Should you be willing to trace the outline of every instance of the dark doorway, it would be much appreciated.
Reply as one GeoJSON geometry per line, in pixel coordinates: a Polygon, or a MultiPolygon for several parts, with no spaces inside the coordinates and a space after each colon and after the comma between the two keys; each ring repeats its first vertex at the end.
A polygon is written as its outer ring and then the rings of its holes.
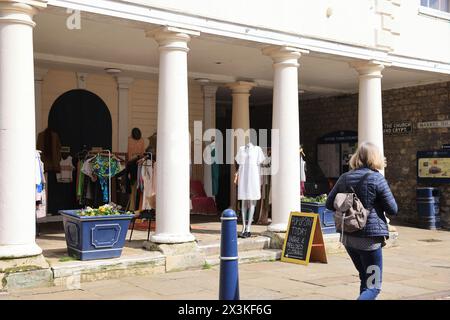
{"type": "MultiPolygon", "coordinates": [[[[61,145],[65,147],[70,147],[70,155],[72,159],[74,167],[76,167],[78,160],[77,156],[80,151],[94,147],[100,147],[103,149],[111,150],[112,144],[112,122],[110,113],[107,106],[102,99],[95,94],[86,90],[77,89],[66,92],[55,100],[51,108],[48,121],[48,127],[57,133],[61,141],[61,145]]],[[[56,179],[56,175],[49,173],[48,180],[48,212],[52,214],[57,214],[58,210],[78,208],[76,197],[76,171],[74,169],[72,183],[58,183],[56,179]]]]}
{"type": "Polygon", "coordinates": [[[112,125],[111,116],[107,106],[102,99],[93,93],[86,90],[77,89],[69,91],[60,96],[53,104],[49,115],[48,124],[49,128],[58,133],[61,141],[61,146],[70,146],[72,156],[79,152],[84,148],[101,147],[105,149],[111,150],[112,142],[112,125]]]}

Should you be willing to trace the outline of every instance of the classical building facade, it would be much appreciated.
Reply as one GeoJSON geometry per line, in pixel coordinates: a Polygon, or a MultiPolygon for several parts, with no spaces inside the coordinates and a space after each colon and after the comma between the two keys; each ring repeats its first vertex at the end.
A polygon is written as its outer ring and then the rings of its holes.
{"type": "MultiPolygon", "coordinates": [[[[412,211],[414,199],[414,175],[415,137],[397,138],[383,136],[383,121],[392,121],[405,116],[411,121],[448,120],[450,68],[450,15],[444,0],[439,8],[432,8],[428,1],[372,0],[329,1],[256,0],[219,2],[215,1],[149,0],[120,1],[108,0],[0,0],[0,258],[26,257],[41,254],[41,249],[35,244],[35,135],[45,129],[55,100],[68,91],[78,89],[91,91],[105,102],[112,117],[112,151],[125,151],[130,128],[139,127],[146,138],[157,131],[158,155],[157,198],[158,207],[156,231],[151,240],[160,243],[176,243],[194,241],[189,229],[189,208],[190,150],[196,143],[188,135],[194,131],[194,121],[203,121],[203,128],[215,128],[215,102],[227,94],[232,102],[232,128],[250,129],[249,105],[273,109],[272,128],[279,130],[279,141],[272,146],[272,153],[278,160],[279,171],[273,176],[271,231],[285,231],[290,211],[300,211],[299,159],[298,148],[303,140],[314,151],[314,139],[332,129],[358,131],[358,141],[372,141],[380,147],[388,158],[387,176],[393,184],[395,193],[402,199],[401,211],[412,211]],[[402,183],[402,171],[408,179],[406,192],[402,183]],[[331,127],[318,130],[327,120],[331,127]],[[410,165],[398,165],[397,162],[410,161],[410,165]],[[438,116],[427,110],[439,110],[438,116]]],[[[438,133],[440,140],[433,145],[448,143],[439,133],[447,134],[448,128],[441,131],[425,133],[420,148],[428,147],[426,141],[434,142],[438,133]]],[[[191,175],[198,179],[204,178],[203,165],[195,164],[191,175]]]]}

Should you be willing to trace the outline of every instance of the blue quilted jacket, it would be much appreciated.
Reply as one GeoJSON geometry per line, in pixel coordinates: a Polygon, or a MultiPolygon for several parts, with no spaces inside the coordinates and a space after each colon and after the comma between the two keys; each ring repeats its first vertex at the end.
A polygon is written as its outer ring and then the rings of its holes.
{"type": "Polygon", "coordinates": [[[383,236],[388,237],[389,235],[387,224],[384,214],[384,212],[389,215],[396,215],[398,211],[397,204],[389,187],[383,175],[377,171],[373,171],[368,168],[359,168],[345,173],[339,178],[334,187],[328,196],[326,204],[328,210],[335,211],[333,204],[337,193],[352,192],[350,188],[353,187],[355,191],[365,208],[370,210],[366,225],[362,230],[350,233],[352,236],[363,237],[376,237],[383,236]],[[365,174],[371,172],[370,176],[366,177],[365,181],[356,187],[365,174]]]}

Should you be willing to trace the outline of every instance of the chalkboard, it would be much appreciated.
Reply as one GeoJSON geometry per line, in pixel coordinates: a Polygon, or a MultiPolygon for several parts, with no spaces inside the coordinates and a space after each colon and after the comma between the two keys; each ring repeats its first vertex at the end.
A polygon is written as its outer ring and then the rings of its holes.
{"type": "Polygon", "coordinates": [[[308,264],[311,252],[312,245],[318,217],[318,215],[314,213],[307,213],[293,212],[290,216],[287,233],[283,247],[281,260],[284,261],[302,264],[308,264]]]}

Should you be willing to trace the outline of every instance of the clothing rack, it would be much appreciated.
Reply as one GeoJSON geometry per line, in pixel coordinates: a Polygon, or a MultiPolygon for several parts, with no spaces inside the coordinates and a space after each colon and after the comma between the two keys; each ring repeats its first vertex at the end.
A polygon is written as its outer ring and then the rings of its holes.
{"type": "Polygon", "coordinates": [[[88,155],[103,156],[108,156],[109,172],[108,178],[109,182],[108,193],[108,204],[112,203],[111,202],[111,162],[111,158],[112,154],[110,150],[104,149],[100,151],[90,151],[89,150],[88,155]]]}

